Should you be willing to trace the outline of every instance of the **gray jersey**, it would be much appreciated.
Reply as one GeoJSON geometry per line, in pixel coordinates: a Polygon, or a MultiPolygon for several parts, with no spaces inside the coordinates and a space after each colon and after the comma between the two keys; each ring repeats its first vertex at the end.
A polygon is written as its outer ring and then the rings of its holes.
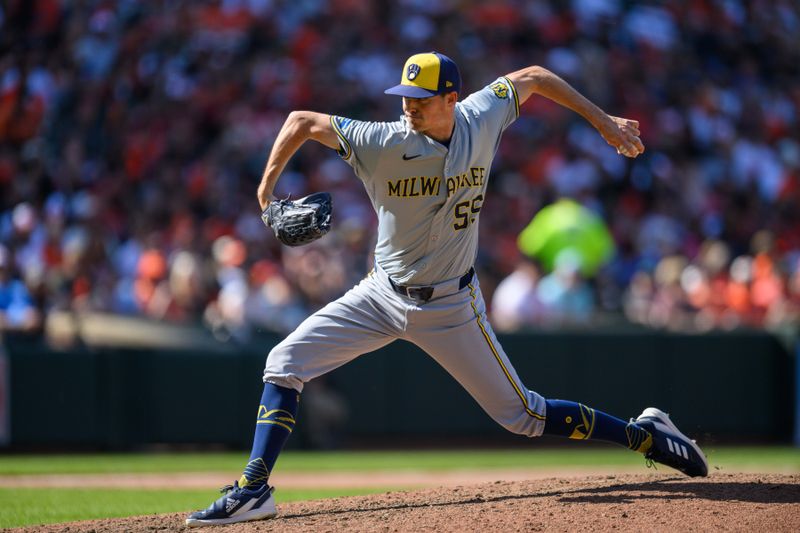
{"type": "Polygon", "coordinates": [[[339,137],[341,155],[363,182],[378,217],[378,237],[375,252],[376,261],[398,284],[425,285],[461,276],[472,266],[477,256],[479,215],[485,198],[490,168],[503,131],[519,114],[518,99],[512,84],[502,77],[456,104],[454,129],[449,148],[410,128],[403,119],[393,122],[366,122],[335,116],[330,119],[339,137]]]}

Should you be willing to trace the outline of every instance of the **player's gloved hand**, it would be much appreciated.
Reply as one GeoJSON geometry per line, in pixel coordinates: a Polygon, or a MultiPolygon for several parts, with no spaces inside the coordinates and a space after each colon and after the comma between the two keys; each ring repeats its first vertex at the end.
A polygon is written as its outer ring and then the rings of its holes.
{"type": "Polygon", "coordinates": [[[272,228],[277,238],[284,244],[288,246],[299,246],[307,244],[323,236],[330,230],[331,224],[332,202],[331,195],[326,192],[318,192],[293,201],[288,199],[283,200],[271,201],[263,211],[261,217],[266,226],[272,228]]]}

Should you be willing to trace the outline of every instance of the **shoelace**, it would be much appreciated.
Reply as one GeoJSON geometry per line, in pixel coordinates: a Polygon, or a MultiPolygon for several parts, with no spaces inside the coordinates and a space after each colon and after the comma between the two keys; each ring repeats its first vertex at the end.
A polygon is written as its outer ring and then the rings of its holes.
{"type": "Polygon", "coordinates": [[[657,470],[656,464],[654,460],[651,458],[645,458],[646,466],[648,469],[651,468],[657,470]]]}
{"type": "Polygon", "coordinates": [[[220,493],[225,494],[234,491],[239,488],[238,486],[238,482],[233,483],[235,484],[230,485],[226,485],[220,488],[219,491],[220,493]]]}

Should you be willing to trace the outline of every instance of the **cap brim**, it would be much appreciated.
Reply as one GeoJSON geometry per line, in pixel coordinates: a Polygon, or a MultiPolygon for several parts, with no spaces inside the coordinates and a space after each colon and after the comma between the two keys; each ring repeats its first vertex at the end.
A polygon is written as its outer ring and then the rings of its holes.
{"type": "Polygon", "coordinates": [[[437,95],[437,92],[410,85],[399,84],[384,91],[385,94],[401,96],[412,98],[425,98],[437,95]]]}

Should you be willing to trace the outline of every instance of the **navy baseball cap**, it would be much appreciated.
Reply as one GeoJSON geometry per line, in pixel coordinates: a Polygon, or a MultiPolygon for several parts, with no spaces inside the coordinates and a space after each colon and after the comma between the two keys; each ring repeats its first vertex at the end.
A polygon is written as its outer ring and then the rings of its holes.
{"type": "Polygon", "coordinates": [[[385,94],[398,95],[413,98],[425,98],[455,91],[461,93],[461,77],[455,62],[443,54],[436,52],[414,54],[405,63],[400,84],[385,90],[385,94]]]}

